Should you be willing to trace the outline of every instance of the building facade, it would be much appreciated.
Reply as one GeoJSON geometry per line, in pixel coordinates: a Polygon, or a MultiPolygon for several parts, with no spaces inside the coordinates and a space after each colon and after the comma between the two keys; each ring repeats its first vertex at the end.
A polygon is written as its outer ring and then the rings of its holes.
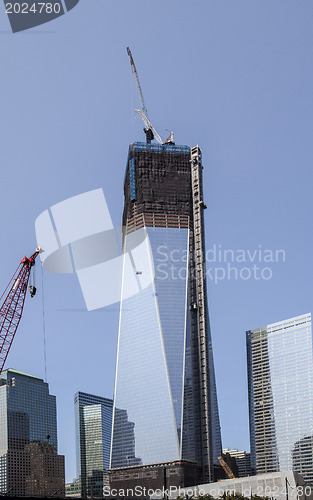
{"type": "Polygon", "coordinates": [[[110,485],[104,490],[105,496],[120,500],[130,499],[145,500],[148,498],[160,499],[169,497],[166,492],[176,492],[179,487],[196,486],[199,476],[197,464],[183,461],[170,461],[172,462],[143,466],[145,465],[116,469],[109,469],[110,485]]]}
{"type": "Polygon", "coordinates": [[[65,496],[68,497],[77,498],[81,498],[81,484],[79,479],[74,479],[72,483],[66,483],[65,486],[65,496]]]}
{"type": "Polygon", "coordinates": [[[272,500],[307,500],[312,498],[311,495],[312,491],[310,486],[306,485],[302,476],[295,472],[290,471],[280,472],[264,474],[243,478],[227,479],[219,482],[202,485],[200,485],[195,488],[188,488],[188,490],[178,492],[178,496],[181,498],[187,494],[189,498],[192,496],[197,499],[200,496],[209,495],[218,500],[225,497],[238,494],[250,499],[255,496],[260,498],[268,498],[272,500]]]}
{"type": "Polygon", "coordinates": [[[238,473],[238,477],[245,477],[250,476],[253,474],[251,466],[251,454],[245,451],[240,451],[237,449],[233,449],[223,448],[223,454],[229,454],[233,459],[234,457],[237,467],[238,473]]]}
{"type": "Polygon", "coordinates": [[[78,482],[83,497],[102,497],[103,493],[103,488],[108,481],[107,470],[109,468],[111,440],[113,400],[81,392],[77,392],[74,399],[75,413],[76,435],[77,471],[78,482]]]}
{"type": "Polygon", "coordinates": [[[213,480],[221,449],[221,439],[206,291],[204,227],[203,211],[206,207],[203,200],[201,150],[197,147],[135,143],[129,148],[124,187],[123,240],[124,264],[123,270],[114,401],[114,417],[110,468],[115,468],[183,461],[193,462],[201,466],[203,481],[213,480]],[[128,442],[133,448],[124,449],[126,426],[131,430],[128,442]],[[119,411],[125,412],[122,424],[119,411]]]}
{"type": "Polygon", "coordinates": [[[56,401],[55,396],[49,394],[49,386],[43,380],[12,369],[3,371],[0,378],[0,492],[10,494],[15,496],[50,495],[60,496],[64,495],[65,476],[64,463],[64,456],[57,455],[57,434],[56,401]]]}
{"type": "Polygon", "coordinates": [[[303,315],[247,332],[247,351],[251,453],[252,468],[258,473],[293,470],[302,475],[307,483],[313,486],[313,363],[311,314],[303,315]]]}

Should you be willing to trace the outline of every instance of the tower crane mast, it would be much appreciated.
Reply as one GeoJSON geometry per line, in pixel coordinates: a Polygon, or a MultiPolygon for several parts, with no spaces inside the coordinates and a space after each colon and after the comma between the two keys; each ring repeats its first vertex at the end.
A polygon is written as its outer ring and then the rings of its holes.
{"type": "MultiPolygon", "coordinates": [[[[5,290],[0,298],[1,305],[0,308],[0,375],[2,371],[16,332],[22,316],[24,305],[31,269],[35,264],[36,257],[43,251],[39,246],[30,258],[24,257],[17,268],[5,290]]],[[[32,298],[35,294],[37,289],[32,285],[29,285],[29,290],[32,298]]]]}
{"type": "Polygon", "coordinates": [[[145,125],[144,131],[146,135],[147,144],[151,142],[154,138],[161,144],[163,144],[163,141],[160,136],[154,128],[151,123],[148,117],[148,112],[145,104],[141,87],[137,70],[134,61],[131,51],[129,47],[127,47],[127,53],[130,58],[131,69],[135,80],[138,97],[141,105],[141,110],[136,109],[135,111],[140,115],[145,125]]]}

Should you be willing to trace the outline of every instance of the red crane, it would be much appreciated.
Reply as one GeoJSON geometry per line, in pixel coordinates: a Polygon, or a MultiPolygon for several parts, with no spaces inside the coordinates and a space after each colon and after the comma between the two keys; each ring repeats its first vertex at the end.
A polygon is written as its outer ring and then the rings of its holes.
{"type": "MultiPolygon", "coordinates": [[[[0,298],[0,375],[2,371],[20,321],[22,315],[31,269],[35,264],[35,258],[43,251],[39,246],[30,258],[24,257],[17,268],[5,290],[0,298]],[[6,293],[9,288],[8,294],[6,293]]],[[[29,289],[32,298],[36,293],[36,287],[30,284],[29,289]]]]}

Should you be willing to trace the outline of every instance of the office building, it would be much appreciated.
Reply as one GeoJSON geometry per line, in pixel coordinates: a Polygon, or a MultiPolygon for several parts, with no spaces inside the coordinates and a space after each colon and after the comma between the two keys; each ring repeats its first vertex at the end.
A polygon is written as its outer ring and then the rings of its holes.
{"type": "Polygon", "coordinates": [[[64,456],[57,455],[57,434],[56,401],[55,396],[49,394],[49,386],[41,379],[12,369],[3,371],[0,377],[0,493],[17,496],[49,495],[60,496],[64,495],[65,474],[64,465],[64,456]]]}
{"type": "Polygon", "coordinates": [[[213,481],[221,450],[221,440],[206,290],[204,226],[203,212],[206,207],[203,199],[201,150],[197,147],[177,146],[173,144],[156,144],[134,143],[129,148],[124,187],[123,240],[124,262],[120,311],[114,404],[115,404],[111,459],[111,470],[137,465],[132,460],[143,466],[175,462],[176,469],[179,460],[183,469],[187,462],[201,467],[200,481],[213,481]],[[134,443],[131,456],[123,449],[127,427],[132,431],[129,441],[134,443]],[[116,409],[124,410],[125,416],[123,425],[116,409]]]}
{"type": "Polygon", "coordinates": [[[245,451],[240,451],[237,449],[232,449],[224,448],[223,450],[223,454],[225,455],[229,454],[230,456],[231,457],[235,459],[236,464],[238,472],[238,477],[245,477],[250,476],[254,473],[252,473],[251,464],[251,458],[250,453],[249,453],[245,451]]]}
{"type": "Polygon", "coordinates": [[[104,484],[108,483],[107,469],[109,468],[112,422],[112,418],[113,400],[81,392],[77,392],[74,399],[75,413],[76,435],[77,471],[78,483],[81,489],[81,495],[84,497],[102,497],[104,484]]]}
{"type": "Polygon", "coordinates": [[[26,490],[25,494],[31,496],[39,494],[45,496],[63,496],[65,491],[64,484],[64,469],[65,465],[64,460],[64,456],[59,456],[54,446],[46,442],[34,441],[29,443],[25,447],[25,451],[29,460],[29,473],[26,477],[26,490]]]}
{"type": "Polygon", "coordinates": [[[303,315],[247,332],[247,351],[251,453],[251,464],[258,474],[268,472],[294,470],[303,476],[307,484],[313,485],[313,449],[312,445],[313,429],[313,364],[312,341],[311,314],[303,315]]]}
{"type": "Polygon", "coordinates": [[[81,484],[79,479],[74,479],[72,483],[66,483],[65,486],[65,496],[68,497],[77,498],[81,498],[81,484]]]}

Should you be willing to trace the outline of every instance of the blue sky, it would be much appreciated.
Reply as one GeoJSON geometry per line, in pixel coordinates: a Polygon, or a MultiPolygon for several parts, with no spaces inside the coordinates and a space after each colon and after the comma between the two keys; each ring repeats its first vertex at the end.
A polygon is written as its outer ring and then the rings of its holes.
{"type": "MultiPolygon", "coordinates": [[[[71,196],[102,187],[115,225],[121,224],[124,173],[129,142],[144,140],[141,119],[132,111],[138,104],[126,49],[129,44],[134,55],[150,117],[159,134],[165,138],[168,134],[165,129],[174,130],[177,144],[200,145],[203,154],[207,249],[219,244],[224,249],[284,249],[287,261],[271,264],[273,276],[270,280],[224,280],[216,284],[209,280],[208,291],[223,441],[223,446],[249,449],[248,413],[245,348],[245,330],[312,311],[312,185],[313,177],[312,160],[313,8],[311,0],[219,0],[172,0],[168,2],[81,0],[73,10],[55,21],[27,32],[12,35],[3,5],[0,10],[1,110],[1,248],[0,287],[4,289],[19,261],[25,254],[31,254],[36,246],[34,224],[36,217],[48,207],[71,196]]],[[[58,414],[59,452],[66,455],[67,482],[75,476],[74,393],[79,390],[107,397],[113,394],[118,312],[116,305],[87,314],[76,276],[44,273],[44,305],[47,346],[47,373],[51,392],[57,396],[58,414]]],[[[43,321],[40,266],[37,268],[38,297],[27,301],[23,318],[6,365],[44,378],[43,321]]]]}

